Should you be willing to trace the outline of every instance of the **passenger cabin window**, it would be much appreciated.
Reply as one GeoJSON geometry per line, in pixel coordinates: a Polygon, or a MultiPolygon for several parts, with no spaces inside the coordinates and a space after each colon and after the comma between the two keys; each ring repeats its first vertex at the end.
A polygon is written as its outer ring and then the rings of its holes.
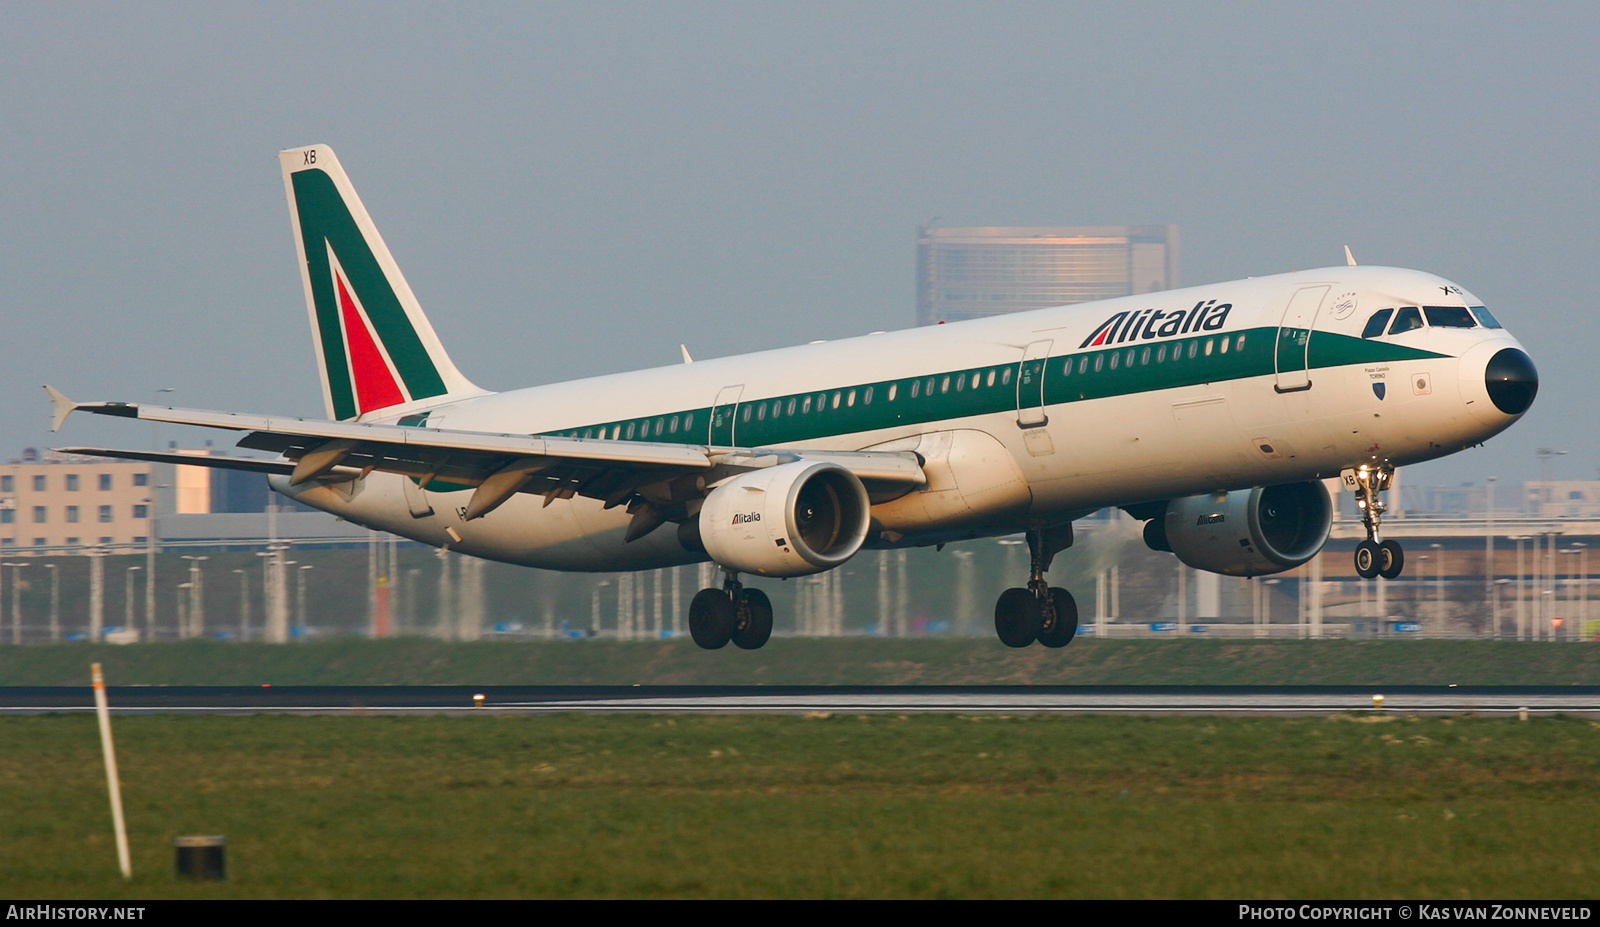
{"type": "Polygon", "coordinates": [[[1418,307],[1404,307],[1398,311],[1394,322],[1389,331],[1390,336],[1423,327],[1422,315],[1418,307]]]}
{"type": "Polygon", "coordinates": [[[1476,324],[1470,312],[1464,307],[1424,306],[1424,312],[1429,326],[1433,327],[1456,328],[1473,328],[1476,324]]]}
{"type": "Polygon", "coordinates": [[[1491,329],[1499,329],[1503,327],[1489,311],[1486,307],[1480,306],[1471,307],[1472,312],[1483,327],[1491,329]]]}
{"type": "Polygon", "coordinates": [[[1374,338],[1382,335],[1394,311],[1393,308],[1386,308],[1378,311],[1369,319],[1361,336],[1366,339],[1374,338]]]}

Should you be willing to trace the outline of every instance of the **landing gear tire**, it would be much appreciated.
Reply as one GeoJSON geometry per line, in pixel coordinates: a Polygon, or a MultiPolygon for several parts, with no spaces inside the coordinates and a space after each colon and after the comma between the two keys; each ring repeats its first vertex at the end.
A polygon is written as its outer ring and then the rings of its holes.
{"type": "Polygon", "coordinates": [[[1074,639],[1078,624],[1078,610],[1075,600],[1067,590],[1057,587],[1050,587],[1041,615],[1041,626],[1037,636],[1038,641],[1046,647],[1055,648],[1064,647],[1074,639]]]}
{"type": "Polygon", "coordinates": [[[708,588],[697,593],[692,600],[689,611],[689,625],[692,638],[699,647],[709,650],[721,649],[733,638],[737,624],[737,616],[734,603],[727,593],[720,589],[708,588]]]}
{"type": "Polygon", "coordinates": [[[1038,599],[1029,589],[1012,588],[1004,591],[997,602],[995,610],[995,622],[996,632],[1002,643],[1013,648],[1027,647],[1038,638],[1042,621],[1042,608],[1038,599]]]}
{"type": "Polygon", "coordinates": [[[1380,550],[1380,545],[1373,541],[1367,540],[1359,543],[1354,553],[1354,564],[1357,574],[1363,579],[1372,579],[1379,575],[1381,569],[1380,550]]]}
{"type": "Polygon", "coordinates": [[[1404,555],[1402,547],[1397,541],[1390,539],[1382,542],[1378,545],[1377,560],[1377,574],[1386,579],[1396,579],[1401,575],[1404,565],[1404,555]]]}
{"type": "Polygon", "coordinates": [[[769,599],[765,593],[758,589],[742,589],[735,604],[736,626],[731,635],[732,642],[741,649],[752,650],[761,648],[770,638],[773,626],[773,610],[769,599]]]}

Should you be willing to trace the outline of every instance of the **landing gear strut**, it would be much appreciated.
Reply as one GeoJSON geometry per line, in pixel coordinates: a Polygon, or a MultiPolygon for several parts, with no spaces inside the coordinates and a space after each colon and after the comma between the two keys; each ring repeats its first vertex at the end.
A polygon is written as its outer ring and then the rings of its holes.
{"type": "Polygon", "coordinates": [[[773,611],[769,598],[760,589],[745,589],[738,580],[736,571],[726,569],[723,587],[703,589],[692,598],[689,613],[689,625],[692,638],[699,647],[710,650],[719,649],[731,642],[741,649],[753,650],[761,647],[770,639],[773,623],[773,611]]]}
{"type": "Polygon", "coordinates": [[[1354,555],[1354,565],[1359,576],[1366,580],[1379,576],[1388,579],[1394,579],[1401,575],[1404,565],[1404,552],[1398,541],[1381,539],[1381,519],[1386,507],[1379,494],[1389,488],[1394,472],[1393,467],[1364,465],[1347,472],[1346,481],[1353,486],[1367,538],[1357,546],[1354,555]]]}
{"type": "Polygon", "coordinates": [[[1074,638],[1078,625],[1077,603],[1066,589],[1049,586],[1044,576],[1054,555],[1072,544],[1071,524],[1060,526],[1031,528],[1027,533],[1031,565],[1027,588],[1010,588],[1001,594],[995,608],[996,633],[1004,645],[1017,648],[1025,647],[1036,641],[1050,648],[1064,647],[1074,638]]]}

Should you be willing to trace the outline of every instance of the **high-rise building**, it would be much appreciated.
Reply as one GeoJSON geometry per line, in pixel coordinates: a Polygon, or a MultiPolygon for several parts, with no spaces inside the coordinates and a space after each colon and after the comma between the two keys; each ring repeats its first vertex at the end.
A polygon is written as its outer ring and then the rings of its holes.
{"type": "Polygon", "coordinates": [[[918,241],[918,323],[924,325],[973,319],[1014,312],[1172,289],[1178,286],[1178,226],[929,228],[921,229],[918,241]]]}

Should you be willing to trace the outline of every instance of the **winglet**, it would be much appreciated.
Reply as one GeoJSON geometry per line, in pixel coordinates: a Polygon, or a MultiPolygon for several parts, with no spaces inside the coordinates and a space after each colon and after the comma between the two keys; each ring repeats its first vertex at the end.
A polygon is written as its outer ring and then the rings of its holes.
{"type": "Polygon", "coordinates": [[[61,392],[46,383],[43,388],[47,391],[53,406],[53,414],[51,432],[58,432],[67,417],[74,411],[78,409],[79,405],[71,400],[61,392]]]}
{"type": "Polygon", "coordinates": [[[1357,263],[1348,245],[1344,245],[1344,252],[1348,266],[1357,266],[1357,263]]]}
{"type": "Polygon", "coordinates": [[[684,364],[691,364],[694,362],[685,344],[680,344],[680,351],[681,349],[684,364]]]}

